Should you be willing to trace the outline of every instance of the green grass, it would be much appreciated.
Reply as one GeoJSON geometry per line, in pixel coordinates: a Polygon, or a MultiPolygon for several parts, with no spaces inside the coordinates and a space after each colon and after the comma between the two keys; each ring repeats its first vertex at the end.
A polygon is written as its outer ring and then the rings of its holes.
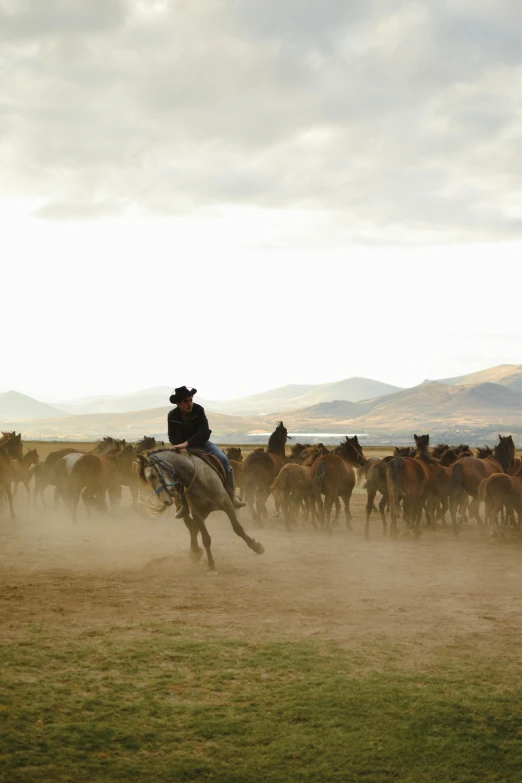
{"type": "Polygon", "coordinates": [[[450,782],[492,781],[521,783],[522,777],[522,700],[514,663],[475,658],[468,653],[427,665],[421,672],[397,665],[392,655],[389,669],[374,671],[360,664],[371,659],[371,649],[360,659],[333,645],[300,642],[260,643],[216,637],[186,638],[175,625],[155,625],[145,628],[89,633],[73,641],[55,638],[36,626],[24,641],[4,644],[0,652],[3,672],[0,693],[0,781],[52,781],[224,781],[228,783],[353,781],[450,782]]]}

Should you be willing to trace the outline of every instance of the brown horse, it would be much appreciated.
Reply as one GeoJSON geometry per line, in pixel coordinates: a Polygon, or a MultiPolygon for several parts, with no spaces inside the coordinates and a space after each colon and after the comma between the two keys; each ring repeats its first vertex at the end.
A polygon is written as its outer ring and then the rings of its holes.
{"type": "Polygon", "coordinates": [[[482,480],[479,486],[479,501],[483,501],[485,505],[485,520],[489,527],[491,536],[498,534],[501,530],[498,517],[500,512],[506,507],[508,514],[514,510],[518,516],[517,530],[520,531],[522,519],[522,466],[519,466],[518,471],[512,475],[501,473],[495,473],[482,480]]]}
{"type": "Polygon", "coordinates": [[[250,509],[253,520],[262,528],[261,515],[266,512],[266,502],[270,493],[271,484],[285,463],[285,445],[288,437],[286,428],[281,420],[269,438],[267,451],[255,451],[248,455],[244,463],[244,485],[245,499],[250,509]]]}
{"type": "Polygon", "coordinates": [[[112,444],[116,461],[120,474],[121,485],[129,488],[131,495],[132,505],[137,508],[138,478],[135,468],[135,458],[140,454],[156,448],[157,442],[153,436],[145,436],[134,445],[128,444],[124,446],[118,451],[115,450],[120,447],[120,442],[116,441],[112,444]]]}
{"type": "MultiPolygon", "coordinates": [[[[390,501],[391,519],[390,534],[393,538],[397,538],[397,517],[402,499],[405,514],[414,527],[416,537],[420,537],[420,518],[429,494],[433,489],[433,472],[431,466],[436,463],[429,454],[429,435],[414,436],[417,448],[417,457],[394,457],[388,464],[386,469],[388,493],[390,501]]],[[[428,524],[431,521],[428,513],[428,524]]]]}
{"type": "Polygon", "coordinates": [[[0,441],[0,487],[3,487],[8,500],[11,519],[16,517],[13,504],[13,497],[11,488],[14,477],[12,460],[19,460],[23,459],[21,434],[17,434],[14,432],[3,432],[0,441]]]}
{"type": "Polygon", "coordinates": [[[20,482],[24,484],[29,500],[31,495],[30,486],[30,481],[32,477],[32,466],[38,465],[39,461],[39,456],[36,449],[31,449],[23,456],[22,460],[14,460],[12,465],[14,477],[13,478],[14,485],[13,490],[13,496],[16,496],[18,488],[20,482]]]}
{"type": "Polygon", "coordinates": [[[289,462],[282,467],[271,487],[272,494],[280,496],[284,516],[286,529],[291,532],[291,525],[295,524],[296,518],[301,508],[303,508],[306,521],[312,513],[312,523],[315,528],[314,487],[310,468],[299,464],[289,462]]]}
{"type": "Polygon", "coordinates": [[[367,479],[364,485],[367,491],[366,517],[364,538],[369,539],[369,525],[371,512],[376,510],[374,501],[378,491],[382,496],[378,506],[381,517],[383,530],[383,535],[387,536],[387,523],[385,513],[386,509],[389,508],[389,502],[386,470],[388,463],[395,457],[391,456],[387,456],[382,459],[378,458],[370,458],[375,461],[369,466],[367,474],[367,479]]]}
{"type": "MultiPolygon", "coordinates": [[[[453,465],[449,491],[450,501],[450,511],[452,519],[453,531],[457,533],[457,499],[463,491],[472,498],[469,508],[470,512],[477,522],[482,531],[483,525],[479,512],[479,501],[478,492],[481,481],[494,473],[506,473],[513,467],[515,456],[515,446],[511,435],[503,437],[499,434],[499,441],[490,456],[489,452],[484,458],[476,457],[462,457],[453,465]]],[[[484,453],[483,449],[478,451],[484,453]]]]}
{"type": "Polygon", "coordinates": [[[113,506],[119,504],[121,493],[121,476],[115,456],[102,456],[92,453],[79,455],[72,454],[60,461],[59,469],[63,471],[62,477],[59,484],[61,493],[72,514],[73,523],[77,522],[77,508],[80,497],[83,499],[87,512],[92,508],[96,508],[102,511],[107,511],[106,496],[107,492],[113,506]]]}
{"type": "Polygon", "coordinates": [[[333,505],[337,498],[341,497],[344,503],[347,529],[352,530],[351,523],[350,500],[355,484],[355,475],[352,465],[359,466],[366,460],[353,440],[346,437],[334,453],[329,453],[319,457],[315,460],[311,468],[311,473],[314,484],[314,493],[317,512],[321,526],[326,525],[326,530],[331,533],[331,513],[333,505]],[[325,495],[324,506],[321,496],[325,495]]]}

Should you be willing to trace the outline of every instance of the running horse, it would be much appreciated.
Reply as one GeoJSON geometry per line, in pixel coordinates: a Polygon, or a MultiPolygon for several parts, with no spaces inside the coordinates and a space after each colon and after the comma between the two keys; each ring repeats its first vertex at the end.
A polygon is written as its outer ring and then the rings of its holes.
{"type": "Polygon", "coordinates": [[[266,512],[265,504],[271,492],[271,485],[285,463],[285,445],[288,437],[287,430],[281,420],[274,431],[270,436],[268,443],[267,451],[255,451],[248,455],[244,463],[244,495],[252,515],[252,519],[256,522],[258,526],[262,528],[261,515],[266,512]]]}
{"type": "Polygon", "coordinates": [[[9,505],[11,519],[16,517],[13,504],[12,483],[14,479],[14,473],[11,459],[21,461],[23,458],[23,451],[21,435],[14,432],[2,432],[0,439],[0,485],[5,491],[9,505]]]}
{"type": "Polygon", "coordinates": [[[492,452],[480,450],[485,454],[484,458],[476,457],[462,457],[453,465],[449,490],[451,519],[454,533],[457,533],[457,499],[463,492],[472,497],[469,507],[469,511],[476,520],[482,532],[483,525],[479,512],[479,486],[482,480],[495,473],[507,473],[513,469],[515,458],[515,446],[511,435],[504,436],[499,435],[499,441],[492,452]]]}
{"type": "MultiPolygon", "coordinates": [[[[434,491],[433,479],[434,475],[432,466],[438,463],[429,454],[429,435],[414,436],[416,447],[416,457],[395,456],[386,466],[387,487],[391,514],[390,537],[397,538],[397,518],[399,513],[401,500],[403,500],[403,508],[414,528],[416,538],[420,537],[420,521],[423,509],[430,493],[434,491]]],[[[428,510],[426,512],[428,523],[431,521],[428,510]]]]}
{"type": "Polygon", "coordinates": [[[190,554],[193,559],[199,559],[202,555],[202,551],[198,544],[199,533],[207,555],[208,569],[209,573],[217,573],[211,550],[211,539],[206,526],[205,520],[212,511],[220,510],[226,513],[236,534],[257,554],[261,554],[265,551],[262,545],[246,534],[236,515],[236,511],[220,476],[215,469],[198,456],[187,451],[178,452],[161,449],[137,456],[136,461],[141,489],[153,490],[158,504],[151,504],[140,491],[139,504],[156,514],[160,514],[179,500],[179,484],[184,488],[184,492],[191,514],[184,514],[183,519],[190,534],[191,543],[190,554]]]}
{"type": "Polygon", "coordinates": [[[339,496],[344,502],[347,529],[352,530],[351,523],[350,500],[355,484],[355,474],[352,466],[361,466],[366,461],[357,440],[346,436],[345,440],[335,449],[335,453],[328,453],[318,457],[314,462],[311,468],[311,474],[314,487],[314,493],[317,512],[321,526],[326,525],[326,530],[331,533],[331,509],[339,496]],[[325,495],[324,506],[321,496],[325,495]]]}

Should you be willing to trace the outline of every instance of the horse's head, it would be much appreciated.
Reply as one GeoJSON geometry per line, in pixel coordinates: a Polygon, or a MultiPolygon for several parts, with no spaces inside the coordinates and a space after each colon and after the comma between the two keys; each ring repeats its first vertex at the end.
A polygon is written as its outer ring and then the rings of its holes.
{"type": "Polygon", "coordinates": [[[447,467],[451,465],[459,459],[460,455],[457,448],[447,448],[445,452],[441,454],[439,460],[441,465],[447,467]]]}
{"type": "Polygon", "coordinates": [[[335,451],[339,456],[352,464],[360,466],[364,465],[366,461],[362,452],[362,450],[356,435],[353,439],[345,435],[345,440],[341,442],[339,447],[335,451]]]}
{"type": "Polygon", "coordinates": [[[275,452],[280,452],[283,457],[287,438],[290,439],[287,432],[287,429],[281,420],[272,434],[270,435],[268,443],[268,450],[275,452]]]}
{"type": "Polygon", "coordinates": [[[414,447],[405,446],[401,447],[394,447],[394,457],[400,456],[401,457],[413,457],[416,452],[416,450],[414,447]]]}
{"type": "Polygon", "coordinates": [[[449,448],[448,444],[441,443],[432,448],[432,452],[431,453],[432,457],[438,458],[442,456],[449,448]]]}
{"type": "Polygon", "coordinates": [[[173,498],[167,486],[170,482],[170,478],[163,475],[160,465],[149,457],[143,454],[138,454],[133,462],[140,483],[140,487],[149,491],[152,490],[156,499],[160,505],[150,503],[149,499],[144,498],[141,491],[139,497],[139,504],[147,508],[155,514],[159,514],[173,504],[173,498]]]}
{"type": "Polygon", "coordinates": [[[515,456],[515,447],[513,439],[511,435],[507,436],[501,436],[499,433],[499,442],[494,450],[494,456],[501,464],[505,471],[512,469],[514,464],[515,456]]]}
{"type": "Polygon", "coordinates": [[[414,433],[414,439],[416,444],[416,448],[419,453],[424,453],[428,450],[429,446],[429,434],[418,436],[414,433]]]}
{"type": "Polygon", "coordinates": [[[2,452],[10,458],[21,461],[23,458],[23,446],[21,432],[17,436],[14,430],[12,433],[3,433],[3,436],[1,444],[2,452]]]}
{"type": "Polygon", "coordinates": [[[39,455],[36,449],[32,449],[27,452],[26,457],[25,457],[29,465],[35,465],[39,464],[39,455]]]}
{"type": "Polygon", "coordinates": [[[241,463],[243,460],[242,452],[240,447],[229,447],[226,452],[226,456],[230,459],[236,462],[241,463]]]}
{"type": "Polygon", "coordinates": [[[490,446],[486,446],[482,447],[477,447],[477,457],[480,459],[485,459],[493,456],[493,451],[490,446]]]}
{"type": "Polygon", "coordinates": [[[145,436],[135,445],[136,454],[140,454],[145,451],[151,450],[155,448],[157,444],[155,438],[152,436],[145,436]]]}

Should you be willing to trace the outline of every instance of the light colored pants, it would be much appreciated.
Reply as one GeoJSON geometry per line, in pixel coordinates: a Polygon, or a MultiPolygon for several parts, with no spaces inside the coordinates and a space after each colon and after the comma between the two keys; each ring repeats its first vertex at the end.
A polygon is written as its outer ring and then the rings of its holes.
{"type": "Polygon", "coordinates": [[[225,454],[218,446],[214,444],[210,441],[207,441],[203,446],[204,450],[212,454],[219,459],[227,473],[231,473],[232,469],[228,458],[225,454]]]}

